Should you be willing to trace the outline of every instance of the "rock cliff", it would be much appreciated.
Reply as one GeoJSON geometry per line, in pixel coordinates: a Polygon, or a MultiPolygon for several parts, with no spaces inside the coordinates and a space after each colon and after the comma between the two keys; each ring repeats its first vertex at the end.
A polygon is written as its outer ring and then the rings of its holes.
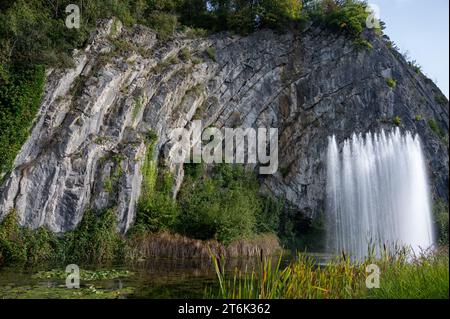
{"type": "MultiPolygon", "coordinates": [[[[448,101],[431,81],[411,67],[404,58],[389,46],[387,39],[368,32],[366,36],[371,45],[359,46],[344,36],[311,24],[301,31],[278,34],[271,31],[261,31],[245,37],[220,34],[204,38],[190,38],[182,34],[169,41],[160,41],[152,30],[139,26],[126,29],[112,19],[101,23],[86,48],[74,53],[76,65],[73,69],[48,71],[44,98],[30,137],[15,160],[14,169],[4,177],[0,190],[0,218],[15,208],[22,224],[37,227],[43,225],[56,232],[71,230],[78,224],[87,208],[96,210],[113,206],[117,208],[120,231],[125,232],[133,222],[142,179],[141,169],[147,149],[145,137],[152,130],[158,137],[153,157],[167,161],[169,134],[176,127],[190,128],[193,119],[203,119],[205,127],[279,127],[279,170],[274,176],[260,176],[261,191],[287,197],[297,213],[314,219],[324,213],[327,137],[334,133],[340,143],[354,132],[368,132],[394,128],[394,122],[402,128],[419,134],[425,151],[433,196],[448,202],[448,140],[449,114],[448,101]]],[[[183,167],[167,162],[179,186],[183,178],[183,167]]]]}

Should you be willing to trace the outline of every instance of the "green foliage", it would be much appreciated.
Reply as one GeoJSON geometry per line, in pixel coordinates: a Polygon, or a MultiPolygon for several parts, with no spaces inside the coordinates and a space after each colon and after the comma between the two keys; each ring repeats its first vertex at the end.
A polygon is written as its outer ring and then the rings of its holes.
{"type": "Polygon", "coordinates": [[[64,258],[66,262],[77,262],[81,261],[92,264],[102,264],[114,262],[120,255],[121,251],[121,239],[117,227],[117,216],[114,209],[108,209],[97,214],[90,210],[86,211],[81,222],[73,232],[66,233],[64,237],[66,253],[64,258]]]}
{"type": "Polygon", "coordinates": [[[132,115],[133,121],[136,120],[137,117],[142,109],[143,105],[143,98],[141,97],[136,97],[134,100],[134,105],[132,115]]]}
{"type": "Polygon", "coordinates": [[[435,222],[435,227],[437,231],[437,239],[440,245],[449,245],[449,209],[448,204],[441,199],[440,199],[435,202],[433,209],[433,213],[435,222]]]}
{"type": "Polygon", "coordinates": [[[421,121],[423,119],[422,115],[418,114],[415,116],[415,120],[417,121],[421,121]]]}
{"type": "Polygon", "coordinates": [[[204,239],[210,239],[214,238],[222,242],[229,242],[237,238],[247,237],[253,235],[256,229],[256,218],[255,213],[261,209],[261,204],[257,192],[257,182],[253,175],[240,166],[220,165],[213,168],[212,176],[203,176],[198,179],[188,175],[180,191],[179,199],[181,210],[177,230],[181,233],[193,238],[204,239]]]}
{"type": "Polygon", "coordinates": [[[366,11],[366,4],[363,2],[355,0],[344,0],[340,1],[332,0],[320,0],[314,5],[310,15],[316,20],[320,21],[333,30],[342,31],[355,38],[360,37],[365,27],[366,21],[369,14],[366,11]]]}
{"type": "Polygon", "coordinates": [[[428,124],[431,130],[438,136],[442,138],[444,135],[444,133],[436,121],[437,120],[432,119],[429,119],[428,124]]]}
{"type": "Polygon", "coordinates": [[[402,263],[398,264],[394,267],[387,267],[381,272],[380,281],[380,288],[376,289],[368,289],[363,292],[368,298],[385,299],[448,299],[449,283],[449,262],[448,255],[437,255],[435,256],[420,257],[409,263],[402,263]]]}
{"type": "Polygon", "coordinates": [[[280,226],[280,215],[281,215],[285,205],[285,199],[277,199],[273,197],[269,196],[260,199],[261,203],[261,209],[255,211],[256,225],[256,233],[260,234],[269,233],[278,234],[280,226]]]}
{"type": "Polygon", "coordinates": [[[157,191],[148,198],[141,198],[138,203],[136,225],[137,229],[146,231],[155,232],[163,230],[167,230],[173,228],[177,218],[179,209],[177,203],[173,200],[169,194],[167,194],[157,191]]]}
{"type": "Polygon", "coordinates": [[[446,97],[442,94],[439,94],[435,96],[435,99],[436,103],[441,104],[439,105],[446,106],[448,103],[448,101],[446,97]]]}
{"type": "Polygon", "coordinates": [[[420,74],[422,73],[422,67],[418,64],[416,60],[410,60],[412,61],[408,61],[408,65],[413,69],[415,73],[420,74]]]}
{"type": "Polygon", "coordinates": [[[206,49],[206,52],[209,58],[214,61],[216,60],[216,53],[215,48],[211,47],[210,47],[206,49]]]}
{"type": "Polygon", "coordinates": [[[146,158],[142,168],[143,176],[141,196],[140,196],[137,207],[137,215],[135,223],[130,233],[146,231],[155,232],[173,228],[177,218],[179,210],[177,202],[172,198],[173,176],[167,171],[162,168],[158,171],[157,162],[153,159],[154,153],[154,149],[157,139],[156,134],[152,131],[148,134],[147,141],[147,147],[146,158]]]}
{"type": "Polygon", "coordinates": [[[190,60],[192,56],[191,57],[191,53],[189,49],[185,47],[186,48],[181,49],[180,54],[181,59],[186,62],[190,60]]]}
{"type": "Polygon", "coordinates": [[[39,228],[35,231],[28,228],[19,226],[18,217],[14,209],[6,216],[0,224],[0,266],[2,263],[9,264],[15,264],[45,262],[52,261],[60,256],[61,244],[60,239],[53,233],[43,228],[39,228]]]}
{"type": "Polygon", "coordinates": [[[22,145],[26,140],[36,113],[39,107],[43,90],[45,76],[43,67],[39,66],[28,70],[11,70],[11,74],[0,66],[0,151],[2,155],[0,158],[0,173],[10,169],[15,158],[22,145]]]}
{"type": "Polygon", "coordinates": [[[401,120],[400,116],[395,116],[393,120],[394,125],[399,126],[400,126],[402,121],[401,120]]]}
{"type": "Polygon", "coordinates": [[[387,78],[386,80],[386,84],[392,89],[394,89],[396,87],[397,83],[397,81],[395,79],[391,78],[387,78]]]}
{"type": "Polygon", "coordinates": [[[168,40],[174,33],[177,27],[178,22],[176,16],[172,14],[159,11],[155,11],[150,14],[148,18],[147,24],[156,31],[159,39],[162,40],[168,40]]]}
{"type": "Polygon", "coordinates": [[[373,50],[373,46],[368,40],[360,38],[358,38],[354,41],[354,45],[361,49],[373,50]]]}

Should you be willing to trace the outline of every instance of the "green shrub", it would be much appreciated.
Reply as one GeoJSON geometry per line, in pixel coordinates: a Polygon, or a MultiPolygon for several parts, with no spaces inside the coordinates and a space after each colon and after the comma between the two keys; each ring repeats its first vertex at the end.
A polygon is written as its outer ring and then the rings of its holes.
{"type": "Polygon", "coordinates": [[[155,232],[165,230],[169,230],[173,228],[177,220],[179,209],[177,203],[172,199],[170,195],[160,192],[156,192],[149,197],[140,199],[138,203],[136,224],[138,228],[145,229],[146,231],[155,232]]]}
{"type": "Polygon", "coordinates": [[[394,125],[399,126],[401,125],[401,118],[399,116],[395,116],[393,120],[394,125]]]}
{"type": "Polygon", "coordinates": [[[3,263],[22,263],[26,262],[27,253],[26,248],[24,241],[23,235],[18,223],[18,219],[17,215],[15,211],[11,211],[8,215],[5,216],[3,220],[0,224],[0,265],[3,263]]]}
{"type": "Polygon", "coordinates": [[[345,0],[341,1],[327,0],[322,0],[316,4],[311,14],[314,18],[322,22],[327,26],[336,31],[342,31],[355,38],[360,36],[364,30],[367,18],[369,14],[366,11],[366,5],[362,2],[354,0],[345,0]]]}
{"type": "Polygon", "coordinates": [[[386,80],[386,84],[392,89],[394,89],[396,87],[397,83],[397,81],[395,79],[391,78],[387,78],[386,80]]]}
{"type": "Polygon", "coordinates": [[[156,31],[159,39],[164,41],[172,37],[177,27],[178,22],[176,16],[172,14],[158,11],[151,13],[148,18],[147,24],[156,31]]]}
{"type": "Polygon", "coordinates": [[[0,224],[0,266],[2,263],[9,264],[24,264],[22,263],[32,264],[55,261],[61,256],[62,244],[61,240],[53,233],[42,227],[35,230],[19,226],[18,217],[14,209],[6,216],[0,224]]]}
{"type": "Polygon", "coordinates": [[[82,220],[75,230],[64,235],[65,254],[64,259],[67,262],[80,262],[92,264],[99,264],[112,263],[120,257],[122,241],[118,232],[117,221],[117,215],[114,209],[110,208],[98,213],[88,210],[84,214],[82,220]]]}
{"type": "Polygon", "coordinates": [[[437,135],[442,138],[444,135],[443,131],[442,130],[439,126],[435,119],[429,119],[428,124],[431,130],[437,135]]]}
{"type": "Polygon", "coordinates": [[[179,199],[181,211],[177,229],[181,233],[193,238],[204,239],[210,239],[214,238],[222,242],[229,242],[235,239],[250,236],[256,232],[256,219],[255,212],[260,211],[260,199],[257,193],[257,183],[253,176],[241,166],[219,165],[213,169],[212,176],[206,176],[196,179],[188,175],[180,191],[179,199]]]}

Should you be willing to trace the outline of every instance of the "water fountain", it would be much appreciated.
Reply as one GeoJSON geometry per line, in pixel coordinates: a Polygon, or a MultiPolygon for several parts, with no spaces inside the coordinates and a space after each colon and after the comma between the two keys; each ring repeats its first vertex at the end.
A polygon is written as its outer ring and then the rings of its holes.
{"type": "Polygon", "coordinates": [[[372,245],[378,248],[382,246],[408,246],[416,253],[428,248],[433,244],[432,220],[426,172],[419,138],[406,131],[403,135],[398,128],[391,132],[382,131],[377,134],[354,134],[350,139],[344,140],[341,153],[334,135],[329,138],[327,161],[327,211],[329,231],[329,249],[335,253],[345,252],[357,259],[364,258],[368,253],[368,247],[372,245]]]}

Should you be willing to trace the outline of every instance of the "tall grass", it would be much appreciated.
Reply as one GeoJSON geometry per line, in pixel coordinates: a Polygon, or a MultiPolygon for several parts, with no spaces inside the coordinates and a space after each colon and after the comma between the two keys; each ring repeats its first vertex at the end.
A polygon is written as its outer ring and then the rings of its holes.
{"type": "Polygon", "coordinates": [[[361,298],[448,298],[448,253],[444,252],[425,253],[417,257],[410,255],[408,251],[403,249],[390,253],[385,249],[383,254],[377,258],[371,257],[362,262],[354,262],[345,255],[329,262],[325,265],[318,265],[313,258],[301,252],[289,265],[282,267],[281,258],[276,261],[267,258],[261,257],[259,265],[248,271],[235,270],[231,277],[225,270],[225,258],[216,255],[212,255],[213,262],[219,285],[219,291],[208,291],[204,297],[232,299],[338,299],[361,298]],[[380,269],[380,288],[368,289],[365,284],[367,276],[366,267],[370,264],[376,264],[380,269]]]}
{"type": "Polygon", "coordinates": [[[430,253],[426,253],[414,258],[408,262],[399,263],[394,267],[386,267],[381,271],[382,275],[380,279],[380,289],[365,289],[362,295],[368,298],[391,299],[433,299],[437,298],[444,299],[449,298],[449,266],[448,251],[441,250],[440,252],[430,253]]]}

